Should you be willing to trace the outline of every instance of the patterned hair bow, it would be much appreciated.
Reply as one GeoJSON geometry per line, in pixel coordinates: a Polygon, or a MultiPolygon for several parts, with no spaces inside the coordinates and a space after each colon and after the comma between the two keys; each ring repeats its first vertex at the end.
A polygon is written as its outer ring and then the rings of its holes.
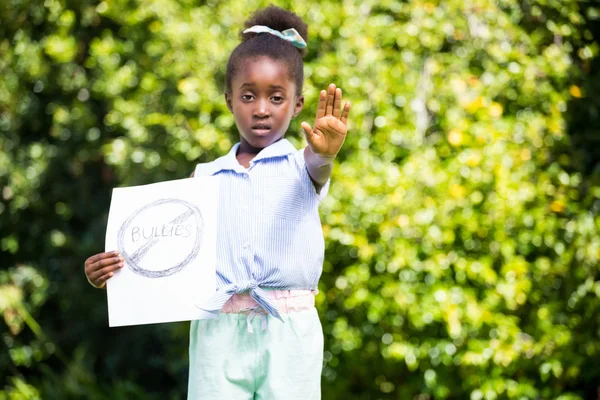
{"type": "Polygon", "coordinates": [[[256,25],[243,31],[243,33],[269,33],[278,37],[291,43],[296,47],[301,49],[306,47],[308,45],[306,43],[299,33],[293,28],[285,30],[281,32],[262,25],[256,25]]]}

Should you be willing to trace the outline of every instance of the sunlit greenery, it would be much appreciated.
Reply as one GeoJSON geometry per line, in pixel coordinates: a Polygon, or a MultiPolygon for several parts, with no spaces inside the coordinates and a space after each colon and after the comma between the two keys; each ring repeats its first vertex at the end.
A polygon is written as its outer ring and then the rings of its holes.
{"type": "MultiPolygon", "coordinates": [[[[352,103],[349,137],[336,162],[331,189],[321,208],[327,251],[317,303],[326,337],[323,399],[592,399],[600,389],[600,196],[600,9],[593,2],[572,0],[312,1],[274,3],[297,12],[309,25],[304,112],[293,121],[287,137],[298,147],[304,145],[299,122],[313,120],[318,92],[334,81],[352,103]]],[[[6,350],[0,354],[0,399],[63,399],[67,398],[158,399],[185,397],[187,374],[187,323],[108,329],[105,292],[89,287],[82,270],[85,258],[102,250],[111,188],[187,177],[197,164],[225,154],[238,137],[223,97],[225,64],[246,18],[267,1],[120,0],[103,1],[11,0],[0,2],[0,310],[4,319],[0,333],[6,350]]]]}

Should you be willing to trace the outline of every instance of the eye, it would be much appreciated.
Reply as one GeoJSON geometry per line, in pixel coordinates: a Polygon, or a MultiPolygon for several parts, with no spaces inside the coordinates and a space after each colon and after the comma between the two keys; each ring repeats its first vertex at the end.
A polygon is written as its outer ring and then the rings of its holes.
{"type": "Polygon", "coordinates": [[[249,94],[245,94],[241,96],[241,99],[244,101],[251,101],[254,97],[254,96],[249,94]]]}
{"type": "Polygon", "coordinates": [[[276,103],[280,103],[284,101],[284,98],[281,96],[273,96],[272,95],[271,100],[276,103]]]}

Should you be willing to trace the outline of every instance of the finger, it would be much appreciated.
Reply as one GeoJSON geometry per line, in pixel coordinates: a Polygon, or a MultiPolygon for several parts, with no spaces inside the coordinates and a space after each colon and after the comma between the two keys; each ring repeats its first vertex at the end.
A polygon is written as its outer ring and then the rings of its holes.
{"type": "Polygon", "coordinates": [[[98,289],[104,288],[105,287],[105,283],[101,283],[98,281],[94,281],[94,282],[89,279],[88,278],[88,282],[94,287],[98,289]]]}
{"type": "Polygon", "coordinates": [[[89,274],[89,280],[94,281],[107,274],[112,273],[117,270],[122,269],[124,265],[123,263],[119,263],[119,264],[112,265],[93,272],[89,274]]]}
{"type": "Polygon", "coordinates": [[[86,264],[92,264],[97,261],[105,258],[114,257],[119,255],[118,251],[109,251],[111,252],[106,252],[100,253],[88,258],[85,263],[86,264]]]}
{"type": "Polygon", "coordinates": [[[108,279],[109,279],[114,276],[114,273],[110,272],[97,279],[95,283],[97,287],[103,287],[108,279]]]}
{"type": "Polygon", "coordinates": [[[86,270],[91,273],[110,265],[117,264],[123,261],[123,257],[119,256],[117,257],[107,258],[99,260],[92,264],[90,264],[86,270]]]}
{"type": "Polygon", "coordinates": [[[345,125],[347,125],[348,116],[350,109],[351,105],[350,102],[346,102],[341,116],[341,122],[345,125]]]}
{"type": "Polygon", "coordinates": [[[323,89],[320,93],[318,107],[317,112],[316,119],[322,118],[325,114],[326,110],[327,92],[323,89]]]}
{"type": "Polygon", "coordinates": [[[90,280],[98,279],[99,277],[111,272],[121,269],[124,267],[124,263],[118,263],[120,264],[116,264],[105,267],[99,270],[93,272],[88,275],[90,280]]]}
{"type": "Polygon", "coordinates": [[[303,129],[308,140],[312,137],[313,133],[311,126],[306,122],[302,122],[301,125],[302,129],[303,129]]]}
{"type": "Polygon", "coordinates": [[[335,118],[340,119],[341,112],[342,96],[342,90],[339,88],[337,88],[335,94],[335,99],[333,109],[333,115],[335,118]]]}
{"type": "Polygon", "coordinates": [[[88,275],[92,273],[100,270],[105,267],[111,266],[112,265],[116,265],[123,262],[123,257],[115,257],[111,258],[106,258],[103,260],[97,261],[86,268],[86,273],[87,271],[88,275]]]}
{"type": "Polygon", "coordinates": [[[326,116],[332,115],[333,108],[336,90],[336,87],[334,83],[330,84],[328,88],[327,95],[326,116]]]}

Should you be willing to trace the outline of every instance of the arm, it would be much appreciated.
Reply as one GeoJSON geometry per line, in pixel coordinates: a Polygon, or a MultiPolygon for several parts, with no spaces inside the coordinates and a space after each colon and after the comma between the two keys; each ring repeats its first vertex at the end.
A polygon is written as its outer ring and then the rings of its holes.
{"type": "Polygon", "coordinates": [[[342,89],[336,88],[335,84],[330,84],[327,91],[321,90],[314,129],[306,122],[302,122],[302,127],[305,133],[308,144],[304,152],[305,161],[308,172],[315,186],[317,193],[325,185],[331,174],[335,158],[342,146],[347,133],[347,121],[350,108],[350,103],[346,102],[343,109],[341,108],[342,98],[342,89]]]}
{"type": "Polygon", "coordinates": [[[308,145],[304,151],[304,155],[306,167],[317,192],[319,192],[325,184],[331,175],[333,167],[333,162],[336,157],[327,158],[314,153],[308,145]]]}

